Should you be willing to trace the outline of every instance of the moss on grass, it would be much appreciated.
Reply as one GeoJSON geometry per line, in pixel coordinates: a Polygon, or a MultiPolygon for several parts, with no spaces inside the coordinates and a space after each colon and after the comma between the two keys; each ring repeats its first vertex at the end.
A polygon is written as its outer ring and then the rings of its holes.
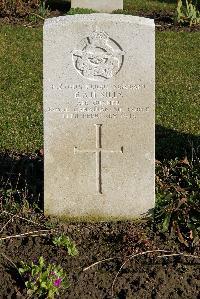
{"type": "Polygon", "coordinates": [[[135,223],[137,223],[146,222],[148,218],[147,216],[145,217],[123,217],[125,216],[119,217],[105,216],[97,215],[79,216],[66,216],[68,215],[62,216],[58,216],[48,215],[48,213],[47,212],[46,216],[49,217],[53,224],[55,221],[55,223],[59,222],[59,223],[63,222],[64,223],[70,223],[85,222],[89,223],[108,222],[114,222],[112,223],[118,222],[122,222],[131,221],[135,223]]]}

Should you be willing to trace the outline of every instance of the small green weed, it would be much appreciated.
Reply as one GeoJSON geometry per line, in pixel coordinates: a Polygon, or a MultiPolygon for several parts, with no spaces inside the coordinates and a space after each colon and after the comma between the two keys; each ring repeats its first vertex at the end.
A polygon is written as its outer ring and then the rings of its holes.
{"type": "Polygon", "coordinates": [[[30,12],[28,16],[28,20],[33,23],[36,23],[40,20],[44,20],[45,18],[45,17],[49,16],[50,12],[49,8],[50,7],[46,6],[46,2],[45,0],[41,0],[39,4],[39,6],[36,12],[30,12]]]}
{"type": "Polygon", "coordinates": [[[27,213],[31,211],[33,212],[34,211],[41,212],[41,210],[37,202],[33,200],[33,195],[27,190],[26,185],[23,189],[21,188],[13,188],[9,183],[8,186],[3,185],[0,189],[0,211],[4,210],[15,214],[16,213],[22,212],[23,213],[27,213]]]}
{"type": "Polygon", "coordinates": [[[37,262],[33,262],[29,265],[22,261],[21,266],[18,270],[20,274],[23,278],[25,280],[25,284],[27,288],[27,294],[31,296],[36,295],[40,297],[44,296],[49,299],[54,298],[55,295],[59,295],[62,290],[69,287],[69,283],[66,274],[60,265],[58,266],[51,264],[46,265],[43,257],[41,256],[37,262]]]}
{"type": "Polygon", "coordinates": [[[20,210],[24,210],[27,206],[27,202],[23,196],[22,192],[19,191],[19,190],[11,188],[6,188],[2,187],[4,188],[0,188],[0,206],[2,210],[7,210],[7,211],[15,213],[19,211],[20,210]]]}
{"type": "Polygon", "coordinates": [[[183,4],[182,0],[179,0],[177,6],[175,21],[180,24],[187,25],[189,24],[190,26],[200,24],[200,13],[196,7],[196,5],[193,5],[192,1],[190,1],[186,0],[186,6],[183,6],[183,4]]]}
{"type": "Polygon", "coordinates": [[[48,5],[46,8],[46,1],[45,0],[41,0],[38,10],[38,13],[41,17],[45,18],[44,17],[48,15],[50,11],[49,10],[48,5]]]}
{"type": "Polygon", "coordinates": [[[70,256],[74,256],[78,255],[78,251],[75,244],[74,243],[69,237],[64,235],[64,234],[59,235],[61,236],[55,237],[54,236],[53,243],[53,244],[60,247],[64,247],[67,251],[70,256]]]}

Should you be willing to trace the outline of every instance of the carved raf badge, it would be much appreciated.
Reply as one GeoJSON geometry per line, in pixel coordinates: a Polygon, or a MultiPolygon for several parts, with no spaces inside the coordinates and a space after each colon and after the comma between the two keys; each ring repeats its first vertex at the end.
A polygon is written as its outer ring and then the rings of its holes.
{"type": "Polygon", "coordinates": [[[123,64],[124,57],[124,53],[122,49],[117,42],[110,38],[106,32],[102,31],[97,31],[92,32],[91,35],[81,41],[78,47],[79,49],[73,50],[72,55],[73,63],[75,67],[79,74],[90,80],[97,81],[102,80],[109,79],[116,75],[120,70],[123,64]]]}

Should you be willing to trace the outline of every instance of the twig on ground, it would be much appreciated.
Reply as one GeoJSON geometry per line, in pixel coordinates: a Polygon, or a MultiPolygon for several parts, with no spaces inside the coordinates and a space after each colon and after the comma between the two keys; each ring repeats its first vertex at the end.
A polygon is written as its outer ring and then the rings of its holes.
{"type": "Polygon", "coordinates": [[[140,256],[145,255],[149,253],[165,252],[170,252],[172,251],[164,250],[151,250],[153,251],[148,251],[135,254],[133,254],[127,257],[126,261],[122,264],[113,281],[111,289],[112,297],[114,296],[114,285],[117,278],[123,268],[127,262],[128,262],[133,258],[140,256]]]}
{"type": "Polygon", "coordinates": [[[53,229],[48,230],[44,230],[32,231],[25,233],[16,235],[8,236],[0,238],[0,242],[1,241],[8,239],[17,238],[21,238],[29,236],[32,237],[41,236],[45,236],[49,234],[50,233],[57,231],[57,229],[53,229]]]}
{"type": "Polygon", "coordinates": [[[17,190],[18,184],[19,184],[19,180],[21,175],[21,173],[19,173],[18,176],[15,189],[17,190]]]}
{"type": "Polygon", "coordinates": [[[83,271],[86,271],[98,264],[108,261],[116,259],[121,259],[121,257],[112,257],[114,258],[109,258],[102,260],[98,261],[83,269],[83,271]]]}
{"type": "Polygon", "coordinates": [[[161,255],[157,256],[157,258],[170,257],[176,256],[180,256],[194,258],[200,258],[200,256],[190,255],[182,253],[175,253],[175,254],[161,255]]]}
{"type": "MultiPolygon", "coordinates": [[[[11,174],[7,179],[6,183],[5,184],[5,189],[7,187],[11,178],[11,174]]],[[[14,168],[14,164],[11,168],[11,172],[12,172],[14,168]]],[[[9,172],[9,174],[10,174],[10,173],[9,172]]]]}
{"type": "Polygon", "coordinates": [[[18,270],[18,269],[15,263],[7,257],[4,253],[0,252],[1,255],[6,259],[18,270]]]}
{"type": "Polygon", "coordinates": [[[12,213],[6,211],[2,211],[2,215],[3,213],[14,216],[15,217],[26,221],[37,225],[40,226],[46,226],[42,224],[41,224],[26,218],[22,217],[18,215],[16,215],[12,213]]]}
{"type": "Polygon", "coordinates": [[[15,215],[13,215],[2,228],[0,231],[0,233],[2,233],[6,226],[11,222],[12,222],[15,217],[15,215]]]}
{"type": "MultiPolygon", "coordinates": [[[[133,258],[144,255],[151,253],[165,252],[170,252],[172,251],[164,250],[151,250],[153,251],[148,251],[139,253],[137,254],[133,254],[127,257],[127,260],[122,264],[113,281],[111,289],[111,295],[113,298],[114,294],[114,287],[116,280],[120,273],[123,268],[127,262],[128,262],[133,258]]],[[[199,256],[190,255],[182,253],[174,253],[170,254],[165,254],[157,256],[159,258],[167,257],[178,256],[189,257],[196,258],[200,258],[199,256]]]]}
{"type": "MultiPolygon", "coordinates": [[[[122,259],[122,257],[113,257],[109,258],[98,261],[83,269],[83,271],[86,271],[95,266],[98,264],[108,261],[116,259],[122,259]]],[[[172,251],[164,250],[155,250],[153,251],[148,251],[143,253],[139,253],[136,255],[141,255],[149,253],[158,252],[170,252],[172,251]]],[[[126,257],[129,259],[132,259],[130,258],[134,255],[131,255],[126,257]]]]}
{"type": "Polygon", "coordinates": [[[45,20],[45,18],[43,18],[43,17],[39,15],[34,13],[30,13],[30,15],[33,15],[43,20],[45,20]]]}

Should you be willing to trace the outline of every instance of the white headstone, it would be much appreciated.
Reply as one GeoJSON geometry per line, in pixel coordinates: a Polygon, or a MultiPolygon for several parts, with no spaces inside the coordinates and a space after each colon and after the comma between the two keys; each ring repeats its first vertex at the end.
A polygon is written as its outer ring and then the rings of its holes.
{"type": "Polygon", "coordinates": [[[77,8],[92,9],[101,12],[108,12],[108,13],[119,9],[123,10],[123,0],[84,0],[71,0],[71,7],[73,8],[77,8]]]}
{"type": "Polygon", "coordinates": [[[144,214],[154,207],[154,146],[155,142],[154,133],[155,129],[154,116],[155,55],[154,24],[153,20],[133,16],[98,14],[59,17],[45,20],[44,29],[44,137],[45,171],[44,201],[45,213],[50,215],[79,217],[83,216],[107,218],[114,217],[130,218],[144,214]]]}

